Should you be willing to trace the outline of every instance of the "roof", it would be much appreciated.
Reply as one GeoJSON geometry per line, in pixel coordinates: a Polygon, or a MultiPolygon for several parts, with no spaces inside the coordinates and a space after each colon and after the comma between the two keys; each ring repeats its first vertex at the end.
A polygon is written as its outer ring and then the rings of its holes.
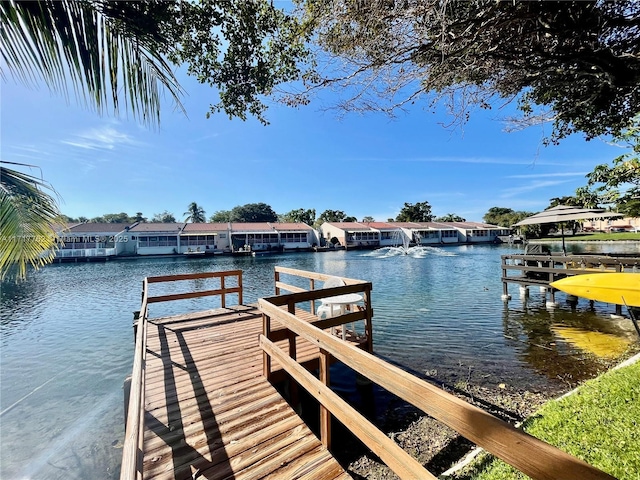
{"type": "Polygon", "coordinates": [[[267,222],[232,222],[231,225],[231,230],[233,233],[240,232],[244,232],[275,233],[275,230],[271,224],[267,222]]]}
{"type": "Polygon", "coordinates": [[[365,224],[372,228],[380,230],[385,230],[387,229],[396,230],[399,228],[395,223],[385,222],[369,222],[365,224]]]}
{"type": "Polygon", "coordinates": [[[308,225],[304,223],[272,223],[271,226],[277,231],[295,231],[304,230],[306,231],[314,229],[308,225]]]}
{"type": "Polygon", "coordinates": [[[200,233],[204,234],[208,233],[227,232],[229,228],[229,224],[226,222],[222,223],[187,223],[184,228],[182,233],[187,234],[193,234],[200,233]]]}
{"type": "Polygon", "coordinates": [[[140,223],[130,229],[131,232],[142,233],[148,232],[153,233],[180,233],[186,223],[140,223]]]}
{"type": "Polygon", "coordinates": [[[131,223],[97,223],[89,222],[71,226],[68,231],[68,233],[118,233],[123,231],[132,225],[131,223]]]}
{"type": "Polygon", "coordinates": [[[358,222],[325,222],[323,225],[327,224],[342,230],[357,231],[355,230],[364,231],[372,231],[373,228],[366,224],[358,222]]]}

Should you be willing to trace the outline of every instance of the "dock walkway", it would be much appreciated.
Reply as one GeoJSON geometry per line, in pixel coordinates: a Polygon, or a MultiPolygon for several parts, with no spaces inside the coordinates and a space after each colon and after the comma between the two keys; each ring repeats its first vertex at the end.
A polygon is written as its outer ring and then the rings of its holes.
{"type": "MultiPolygon", "coordinates": [[[[338,479],[350,477],[262,373],[264,357],[257,341],[263,327],[261,314],[255,306],[238,306],[193,314],[148,320],[145,395],[145,417],[143,470],[145,479],[166,479],[283,478],[338,479]]],[[[317,358],[318,348],[300,340],[298,344],[298,360],[317,358]]]]}

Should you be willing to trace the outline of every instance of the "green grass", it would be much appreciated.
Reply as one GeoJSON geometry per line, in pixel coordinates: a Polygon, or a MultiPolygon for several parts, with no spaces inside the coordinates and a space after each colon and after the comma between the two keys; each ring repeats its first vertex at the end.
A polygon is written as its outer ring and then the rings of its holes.
{"type": "MultiPolygon", "coordinates": [[[[633,232],[623,232],[619,233],[580,233],[573,235],[565,233],[565,241],[630,241],[640,241],[640,232],[637,233],[633,232]]],[[[556,235],[554,236],[541,238],[536,240],[558,241],[562,240],[560,235],[556,235]]]]}
{"type": "MultiPolygon", "coordinates": [[[[576,393],[563,399],[547,403],[532,417],[525,422],[524,428],[528,433],[553,445],[622,480],[639,480],[640,473],[640,362],[633,365],[607,373],[582,385],[576,393]]],[[[459,479],[491,480],[524,479],[528,477],[501,461],[487,454],[480,457],[458,476],[459,479]]]]}

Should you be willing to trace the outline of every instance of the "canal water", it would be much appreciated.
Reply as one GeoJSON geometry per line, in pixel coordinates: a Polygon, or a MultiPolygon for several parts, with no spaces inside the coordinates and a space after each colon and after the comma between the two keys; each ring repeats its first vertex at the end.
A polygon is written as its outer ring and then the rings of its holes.
{"type": "MultiPolygon", "coordinates": [[[[573,307],[558,294],[559,307],[549,311],[538,288],[524,298],[516,285],[509,286],[513,298],[507,306],[501,301],[500,255],[523,252],[514,246],[457,246],[425,249],[417,255],[389,255],[380,252],[346,251],[257,257],[175,258],[120,260],[107,262],[52,265],[32,274],[21,284],[3,283],[0,299],[0,479],[118,479],[123,434],[123,380],[131,369],[133,350],[132,318],[140,303],[141,281],[146,276],[243,269],[245,304],[274,293],[273,267],[277,265],[372,281],[374,351],[385,358],[450,386],[461,380],[489,386],[504,383],[525,390],[561,389],[598,373],[636,339],[630,321],[612,319],[613,306],[596,304],[593,310],[585,300],[573,307]]],[[[152,310],[152,314],[179,313],[217,307],[217,299],[195,299],[170,303],[163,312],[152,310]]],[[[640,253],[640,244],[580,245],[581,251],[640,253]]]]}

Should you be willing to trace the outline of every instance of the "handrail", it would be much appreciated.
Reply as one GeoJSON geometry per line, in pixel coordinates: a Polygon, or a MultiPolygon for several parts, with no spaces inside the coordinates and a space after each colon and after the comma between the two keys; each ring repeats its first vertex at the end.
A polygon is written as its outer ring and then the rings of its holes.
{"type": "Polygon", "coordinates": [[[148,304],[208,296],[221,296],[221,304],[222,308],[226,308],[226,295],[231,294],[238,294],[238,304],[243,305],[243,297],[242,270],[228,270],[230,271],[196,273],[192,274],[180,274],[163,276],[147,277],[146,279],[148,283],[158,283],[201,279],[212,278],[220,278],[220,288],[212,290],[194,291],[182,293],[149,297],[147,300],[148,304]],[[225,287],[225,278],[236,276],[238,285],[234,287],[225,287]]]}
{"type": "MultiPolygon", "coordinates": [[[[291,331],[317,346],[324,352],[333,356],[352,369],[457,431],[465,437],[534,479],[614,479],[610,475],[538,439],[515,428],[494,416],[368,353],[351,346],[307,323],[265,299],[259,299],[259,307],[265,317],[266,337],[271,319],[275,319],[291,331]]],[[[322,392],[312,390],[319,402],[339,419],[343,416],[322,392]]],[[[367,426],[353,431],[361,440],[369,445],[373,434],[367,426]]],[[[299,383],[305,381],[286,361],[283,365],[299,383]]],[[[416,478],[405,474],[401,478],[416,478]]],[[[263,348],[267,357],[267,348],[263,348]]]]}
{"type": "Polygon", "coordinates": [[[136,340],[131,381],[131,388],[127,413],[120,480],[130,480],[142,478],[142,451],[138,448],[142,443],[144,428],[144,411],[142,407],[144,403],[144,389],[146,354],[146,335],[148,308],[148,281],[145,277],[143,285],[142,303],[136,333],[136,340]]]}

